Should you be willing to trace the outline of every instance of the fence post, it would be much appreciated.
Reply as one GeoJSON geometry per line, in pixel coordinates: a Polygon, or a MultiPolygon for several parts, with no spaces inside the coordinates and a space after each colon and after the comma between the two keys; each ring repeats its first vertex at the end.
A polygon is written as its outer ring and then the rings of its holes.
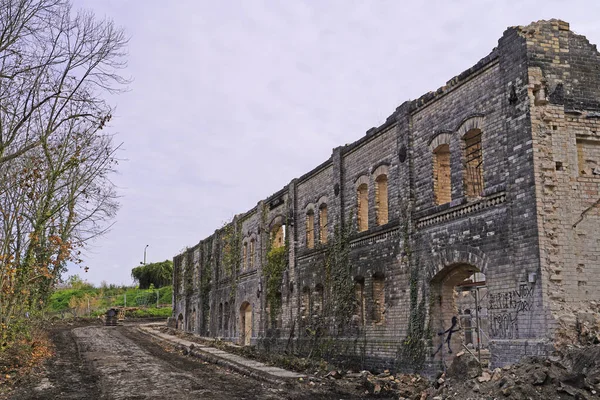
{"type": "Polygon", "coordinates": [[[156,307],[158,310],[159,306],[159,292],[160,291],[156,290],[156,307]]]}

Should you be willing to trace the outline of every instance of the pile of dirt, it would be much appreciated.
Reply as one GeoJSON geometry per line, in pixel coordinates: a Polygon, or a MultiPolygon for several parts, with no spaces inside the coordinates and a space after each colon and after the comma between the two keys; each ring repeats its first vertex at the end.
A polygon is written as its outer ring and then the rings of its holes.
{"type": "Polygon", "coordinates": [[[587,346],[600,344],[600,304],[594,301],[589,301],[577,305],[577,309],[573,309],[565,306],[559,311],[555,312],[559,327],[556,332],[554,343],[555,347],[562,350],[571,346],[587,346]]]}
{"type": "Polygon", "coordinates": [[[402,399],[406,399],[421,398],[422,394],[426,392],[430,384],[429,380],[417,374],[392,374],[387,370],[382,373],[374,375],[367,371],[363,371],[359,373],[347,373],[344,378],[356,381],[355,389],[360,393],[366,395],[372,395],[402,399]]]}
{"type": "Polygon", "coordinates": [[[532,399],[600,399],[600,346],[589,346],[582,348],[573,348],[565,350],[562,356],[551,359],[542,359],[531,357],[524,358],[517,364],[491,370],[483,369],[478,375],[468,355],[456,359],[447,374],[442,374],[434,383],[435,392],[429,389],[427,398],[436,400],[449,399],[483,398],[532,399]]]}

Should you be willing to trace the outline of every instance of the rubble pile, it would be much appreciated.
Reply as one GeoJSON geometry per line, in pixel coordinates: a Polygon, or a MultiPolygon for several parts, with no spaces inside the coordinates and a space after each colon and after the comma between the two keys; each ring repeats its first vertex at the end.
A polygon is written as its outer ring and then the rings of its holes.
{"type": "Polygon", "coordinates": [[[464,355],[457,357],[445,375],[441,374],[434,383],[435,391],[428,391],[428,399],[438,400],[475,398],[520,399],[526,400],[533,399],[573,399],[577,400],[592,399],[600,399],[600,346],[591,346],[586,348],[572,348],[565,351],[562,356],[551,359],[541,359],[530,357],[524,358],[520,363],[491,370],[479,368],[476,361],[469,355],[464,355]]]}
{"type": "MultiPolygon", "coordinates": [[[[336,370],[332,370],[325,374],[324,379],[337,380],[341,384],[347,385],[351,384],[358,393],[367,397],[371,395],[384,398],[405,399],[421,398],[421,394],[430,386],[430,382],[425,378],[416,374],[400,374],[396,375],[392,374],[387,370],[379,374],[374,374],[366,370],[359,372],[347,371],[346,373],[336,370]]],[[[315,378],[322,382],[323,379],[315,378]]]]}
{"type": "MultiPolygon", "coordinates": [[[[329,390],[343,389],[346,393],[354,392],[358,398],[380,398],[406,400],[427,400],[502,399],[543,400],[562,399],[585,400],[600,399],[600,344],[584,346],[566,346],[560,350],[557,356],[547,359],[527,357],[517,364],[493,369],[483,368],[472,354],[462,352],[458,353],[446,371],[440,373],[432,380],[417,374],[395,374],[386,369],[383,373],[374,373],[367,371],[347,371],[336,369],[333,365],[323,362],[316,369],[314,364],[307,364],[303,370],[309,376],[297,383],[329,390]]],[[[172,334],[185,335],[170,329],[172,334]]]]}

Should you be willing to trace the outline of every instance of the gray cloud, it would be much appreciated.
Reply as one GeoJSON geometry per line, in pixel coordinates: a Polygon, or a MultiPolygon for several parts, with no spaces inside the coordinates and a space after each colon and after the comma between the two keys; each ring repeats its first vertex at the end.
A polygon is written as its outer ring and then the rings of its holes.
{"type": "MultiPolygon", "coordinates": [[[[369,128],[380,124],[401,102],[434,90],[493,50],[506,27],[541,19],[560,18],[570,22],[572,30],[585,35],[594,43],[600,43],[600,28],[597,23],[600,7],[598,1],[544,2],[542,7],[538,1],[435,1],[411,3],[394,1],[302,1],[286,2],[264,1],[111,1],[75,0],[75,7],[91,9],[99,16],[111,18],[131,35],[129,66],[125,74],[135,77],[130,92],[111,99],[118,108],[111,127],[124,144],[120,171],[114,180],[120,188],[122,208],[111,232],[96,242],[85,257],[91,271],[85,275],[92,282],[130,283],[130,269],[142,261],[144,245],[149,244],[148,261],[169,259],[185,246],[195,244],[237,213],[251,208],[259,201],[328,158],[333,147],[357,140],[369,128]]],[[[69,273],[82,273],[74,268],[69,273]]]]}

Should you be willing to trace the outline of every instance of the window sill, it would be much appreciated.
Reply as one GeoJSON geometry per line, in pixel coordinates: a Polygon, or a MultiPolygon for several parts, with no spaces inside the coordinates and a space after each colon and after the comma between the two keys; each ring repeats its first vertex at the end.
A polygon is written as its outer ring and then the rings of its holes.
{"type": "Polygon", "coordinates": [[[257,268],[253,268],[255,269],[243,271],[239,273],[238,277],[241,279],[257,274],[258,271],[257,268]]]}
{"type": "Polygon", "coordinates": [[[488,208],[504,203],[506,200],[506,191],[500,191],[488,196],[468,201],[466,198],[460,199],[461,201],[458,205],[441,209],[434,208],[415,215],[416,227],[419,228],[423,228],[459,218],[469,214],[475,213],[488,208]]]}
{"type": "Polygon", "coordinates": [[[304,258],[313,255],[319,254],[325,252],[326,248],[327,248],[327,244],[320,244],[313,247],[315,248],[309,249],[305,247],[302,248],[297,250],[297,258],[304,258]]]}
{"type": "Polygon", "coordinates": [[[378,225],[361,232],[357,232],[351,235],[351,239],[352,241],[361,239],[365,237],[389,230],[389,229],[397,226],[399,222],[399,219],[393,219],[382,225],[378,225]]]}
{"type": "Polygon", "coordinates": [[[464,196],[454,199],[450,202],[433,206],[415,213],[414,216],[415,220],[418,220],[434,214],[442,213],[463,205],[480,202],[499,193],[505,192],[506,188],[506,184],[499,184],[487,188],[480,194],[482,196],[471,198],[464,196]]]}

